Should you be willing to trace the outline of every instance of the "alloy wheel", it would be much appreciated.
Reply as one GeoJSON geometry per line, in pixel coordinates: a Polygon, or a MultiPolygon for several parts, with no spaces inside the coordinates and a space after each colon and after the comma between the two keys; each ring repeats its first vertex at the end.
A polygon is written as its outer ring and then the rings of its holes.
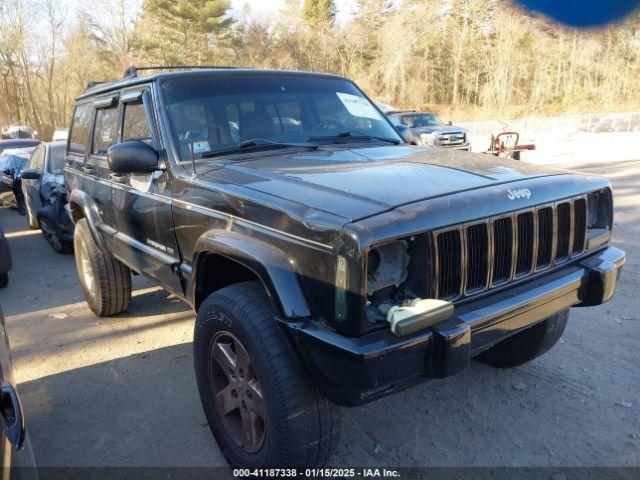
{"type": "Polygon", "coordinates": [[[210,348],[209,374],[216,405],[226,431],[236,444],[244,450],[250,453],[258,451],[263,444],[266,430],[266,415],[262,389],[255,373],[250,357],[242,344],[235,336],[228,332],[219,332],[212,341],[210,348]]]}
{"type": "Polygon", "coordinates": [[[82,281],[88,293],[91,297],[95,296],[96,283],[93,269],[88,252],[86,244],[83,242],[81,242],[81,247],[78,253],[79,257],[79,261],[80,273],[82,281]]]}

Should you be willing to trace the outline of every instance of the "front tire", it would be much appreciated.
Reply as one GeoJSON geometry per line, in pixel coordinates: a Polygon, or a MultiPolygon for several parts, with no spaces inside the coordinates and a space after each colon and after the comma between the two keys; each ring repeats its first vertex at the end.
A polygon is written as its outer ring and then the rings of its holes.
{"type": "Polygon", "coordinates": [[[510,368],[524,364],[544,354],[556,344],[565,330],[569,312],[565,310],[506,339],[479,355],[476,359],[481,362],[497,368],[510,368]]]}
{"type": "Polygon", "coordinates": [[[74,234],[74,245],[76,266],[87,304],[97,316],[109,316],[118,314],[127,310],[131,296],[131,270],[107,252],[103,251],[97,243],[88,225],[87,220],[83,218],[77,222],[74,234]]]}
{"type": "Polygon", "coordinates": [[[202,304],[197,315],[193,344],[195,372],[202,403],[211,430],[224,456],[232,467],[256,468],[271,467],[315,467],[324,465],[334,451],[339,438],[340,410],[329,402],[311,383],[275,317],[271,304],[259,282],[246,282],[229,286],[210,295],[202,304]]]}

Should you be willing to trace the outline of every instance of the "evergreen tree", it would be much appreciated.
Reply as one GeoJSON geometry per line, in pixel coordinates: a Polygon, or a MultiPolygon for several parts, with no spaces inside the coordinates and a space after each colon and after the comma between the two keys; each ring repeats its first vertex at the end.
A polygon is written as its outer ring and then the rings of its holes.
{"type": "Polygon", "coordinates": [[[323,27],[332,25],[335,19],[336,11],[335,0],[304,0],[304,4],[302,10],[302,16],[306,24],[313,29],[318,29],[323,27]]]}
{"type": "Polygon", "coordinates": [[[227,0],[145,0],[141,17],[144,20],[137,25],[137,42],[142,48],[152,61],[159,63],[175,63],[179,64],[202,63],[211,57],[212,40],[220,40],[228,31],[234,20],[227,14],[231,3],[227,0]]]}

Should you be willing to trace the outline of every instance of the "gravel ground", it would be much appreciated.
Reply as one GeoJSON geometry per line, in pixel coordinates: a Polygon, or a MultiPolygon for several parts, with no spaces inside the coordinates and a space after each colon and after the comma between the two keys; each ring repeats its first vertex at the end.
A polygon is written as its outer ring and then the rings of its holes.
{"type": "MultiPolygon", "coordinates": [[[[357,409],[345,409],[341,443],[333,461],[336,466],[640,466],[640,378],[638,374],[640,325],[638,238],[640,234],[640,139],[609,134],[594,134],[577,138],[555,158],[543,149],[528,158],[537,163],[560,163],[563,167],[606,175],[614,183],[616,208],[615,243],[627,252],[627,265],[614,300],[598,308],[574,309],[565,334],[554,350],[527,365],[503,372],[477,363],[453,378],[428,382],[410,390],[357,409]],[[636,150],[611,158],[602,146],[619,138],[636,150]]],[[[0,207],[0,220],[8,236],[15,263],[9,286],[0,292],[13,353],[16,374],[37,462],[42,466],[206,466],[225,465],[208,428],[197,394],[192,367],[191,344],[194,315],[183,304],[139,277],[134,278],[134,298],[128,314],[102,320],[93,316],[83,301],[72,256],[58,256],[15,210],[0,207]]]]}

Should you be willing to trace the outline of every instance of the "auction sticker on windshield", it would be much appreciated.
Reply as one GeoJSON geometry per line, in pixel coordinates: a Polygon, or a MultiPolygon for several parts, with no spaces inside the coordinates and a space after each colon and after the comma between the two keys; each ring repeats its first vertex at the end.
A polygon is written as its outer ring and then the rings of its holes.
{"type": "Polygon", "coordinates": [[[359,96],[341,92],[337,92],[336,94],[348,111],[351,114],[358,117],[369,118],[377,120],[381,120],[381,116],[367,99],[359,96]]]}

